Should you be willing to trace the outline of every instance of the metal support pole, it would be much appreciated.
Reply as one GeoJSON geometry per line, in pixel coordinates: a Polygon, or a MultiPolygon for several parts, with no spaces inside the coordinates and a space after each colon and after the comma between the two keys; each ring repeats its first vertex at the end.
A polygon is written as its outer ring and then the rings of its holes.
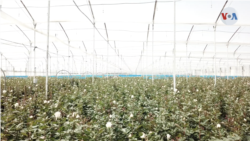
{"type": "Polygon", "coordinates": [[[93,66],[92,79],[92,84],[94,84],[94,80],[95,70],[95,63],[94,65],[95,61],[95,53],[94,55],[95,47],[95,23],[94,21],[93,28],[93,66]]]}
{"type": "Polygon", "coordinates": [[[36,76],[36,51],[35,53],[36,45],[36,33],[35,28],[36,30],[36,23],[32,23],[34,24],[34,75],[33,82],[34,84],[37,83],[36,76]]]}
{"type": "Polygon", "coordinates": [[[48,17],[47,28],[48,26],[47,31],[47,45],[46,58],[47,58],[46,63],[46,99],[48,99],[48,95],[47,97],[48,93],[48,62],[49,48],[49,34],[50,20],[50,0],[48,0],[48,17]]]}
{"type": "MultiPolygon", "coordinates": [[[[227,70],[229,65],[228,54],[228,44],[227,47],[227,69],[225,70],[227,70]]],[[[230,74],[226,73],[227,75],[227,81],[228,79],[228,75],[230,74]]],[[[229,72],[229,71],[228,70],[228,72],[229,72]]]]}
{"type": "Polygon", "coordinates": [[[174,49],[173,54],[174,52],[174,56],[173,60],[174,58],[173,67],[173,80],[174,94],[176,90],[176,80],[175,71],[176,67],[175,69],[176,65],[176,1],[174,1],[174,49]]]}
{"type": "MultiPolygon", "coordinates": [[[[150,24],[148,26],[147,37],[146,50],[146,65],[147,67],[148,58],[148,54],[149,56],[148,51],[148,38],[149,34],[150,24]]],[[[149,81],[147,80],[148,76],[148,72],[145,73],[147,73],[146,76],[146,81],[149,81]]]]}
{"type": "MultiPolygon", "coordinates": [[[[70,42],[68,39],[68,70],[70,73],[70,55],[69,54],[70,50],[69,46],[70,42]]],[[[71,75],[68,75],[68,79],[69,77],[71,75]]],[[[72,72],[71,71],[71,73],[72,73],[72,72]]]]}
{"type": "Polygon", "coordinates": [[[215,53],[214,60],[214,86],[216,86],[216,58],[215,60],[216,54],[216,24],[214,27],[214,49],[215,53]]]}
{"type": "Polygon", "coordinates": [[[154,41],[154,24],[152,24],[152,71],[151,69],[152,73],[151,71],[152,75],[152,84],[154,82],[153,69],[154,62],[153,64],[154,56],[153,55],[154,41]]]}

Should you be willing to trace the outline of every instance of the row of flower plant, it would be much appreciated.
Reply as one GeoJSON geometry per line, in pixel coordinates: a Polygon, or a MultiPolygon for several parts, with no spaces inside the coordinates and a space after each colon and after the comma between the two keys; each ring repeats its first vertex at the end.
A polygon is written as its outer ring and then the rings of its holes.
{"type": "Polygon", "coordinates": [[[214,79],[194,77],[190,78],[181,77],[177,78],[176,90],[173,89],[173,80],[170,78],[154,80],[154,83],[150,80],[143,78],[96,78],[94,82],[90,79],[63,79],[49,78],[49,89],[47,95],[45,93],[45,78],[41,77],[36,84],[32,84],[32,79],[10,78],[6,80],[6,83],[1,83],[2,92],[1,99],[1,140],[77,140],[88,141],[86,140],[120,141],[129,140],[134,141],[138,140],[151,141],[182,141],[209,140],[213,141],[218,140],[234,140],[245,141],[250,140],[250,78],[244,78],[228,79],[218,78],[215,86],[214,79]]]}

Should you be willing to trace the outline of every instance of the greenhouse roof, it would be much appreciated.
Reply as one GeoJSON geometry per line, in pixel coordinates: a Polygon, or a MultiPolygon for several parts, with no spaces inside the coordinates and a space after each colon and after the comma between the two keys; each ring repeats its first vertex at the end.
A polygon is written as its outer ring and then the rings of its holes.
{"type": "Polygon", "coordinates": [[[96,0],[87,1],[79,0],[50,0],[50,9],[48,5],[48,0],[2,0],[1,13],[1,42],[0,51],[2,55],[2,68],[6,71],[17,70],[34,72],[34,60],[38,71],[45,69],[48,28],[48,14],[49,16],[49,65],[52,71],[63,69],[67,69],[73,73],[92,72],[93,65],[96,68],[95,73],[120,73],[138,73],[151,74],[153,69],[153,73],[162,73],[162,70],[167,69],[171,70],[173,66],[174,50],[174,43],[176,44],[176,68],[178,72],[186,71],[188,67],[192,70],[199,69],[213,69],[215,61],[217,68],[226,69],[233,67],[242,66],[250,70],[249,66],[250,64],[250,1],[222,0],[211,1],[199,0],[179,0],[174,2],[170,0],[96,0]],[[237,11],[238,17],[238,21],[233,25],[225,25],[219,17],[222,10],[228,7],[232,7],[237,11]],[[174,32],[176,35],[176,41],[174,42],[174,32]],[[34,59],[34,46],[36,54],[34,59]],[[176,21],[174,25],[174,17],[176,21]]]}

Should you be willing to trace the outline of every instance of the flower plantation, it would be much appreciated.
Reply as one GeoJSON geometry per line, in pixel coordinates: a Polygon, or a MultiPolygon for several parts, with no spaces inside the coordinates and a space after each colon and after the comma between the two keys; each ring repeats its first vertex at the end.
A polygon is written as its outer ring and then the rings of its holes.
{"type": "Polygon", "coordinates": [[[49,92],[46,100],[45,91],[45,79],[41,76],[35,86],[30,79],[13,78],[7,79],[6,86],[6,90],[2,90],[1,101],[1,140],[81,140],[85,141],[89,140],[118,141],[128,140],[161,141],[170,140],[174,141],[215,140],[250,140],[250,78],[221,79],[217,79],[217,84],[214,88],[214,80],[210,78],[191,77],[187,79],[182,77],[177,78],[177,88],[176,93],[173,93],[172,78],[154,80],[153,85],[151,81],[141,78],[96,78],[93,85],[90,79],[63,79],[49,78],[49,92]]]}

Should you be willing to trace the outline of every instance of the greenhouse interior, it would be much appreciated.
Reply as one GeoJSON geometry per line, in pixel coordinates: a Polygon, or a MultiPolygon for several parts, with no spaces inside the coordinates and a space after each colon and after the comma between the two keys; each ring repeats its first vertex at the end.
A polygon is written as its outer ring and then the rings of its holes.
{"type": "Polygon", "coordinates": [[[244,0],[83,0],[0,0],[0,64],[1,68],[0,77],[1,117],[1,140],[5,141],[12,140],[21,141],[38,140],[51,141],[55,140],[66,141],[78,140],[83,141],[182,141],[250,141],[250,0],[244,0]]]}

